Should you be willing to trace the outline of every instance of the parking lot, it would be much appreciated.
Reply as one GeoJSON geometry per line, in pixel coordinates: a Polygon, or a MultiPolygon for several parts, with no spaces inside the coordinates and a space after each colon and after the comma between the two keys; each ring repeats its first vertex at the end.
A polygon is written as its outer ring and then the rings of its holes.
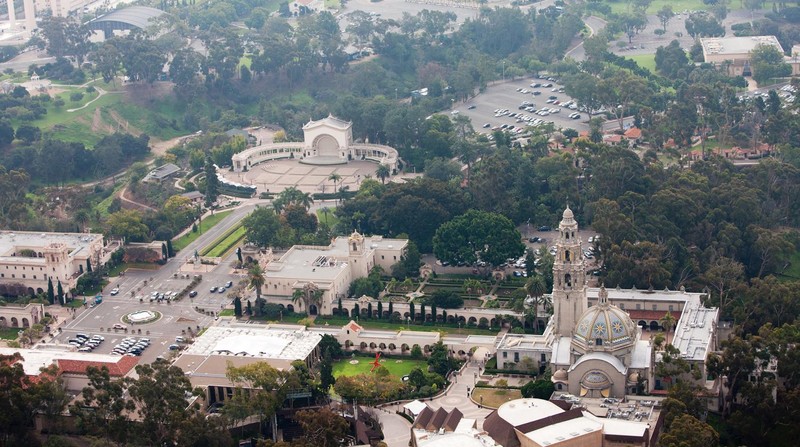
{"type": "Polygon", "coordinates": [[[576,111],[563,104],[573,101],[571,97],[559,91],[564,86],[556,82],[534,77],[527,77],[503,83],[489,87],[485,91],[474,98],[453,108],[453,112],[469,117],[475,130],[490,135],[493,129],[504,125],[522,129],[537,119],[547,122],[553,122],[556,128],[572,128],[579,132],[589,130],[588,122],[589,118],[588,114],[580,112],[580,119],[572,119],[569,115],[576,111]],[[540,115],[530,110],[535,108],[537,112],[547,108],[547,114],[540,115]],[[497,109],[509,111],[503,116],[497,116],[497,109]],[[524,102],[531,103],[526,106],[529,110],[519,109],[524,102]],[[531,84],[542,84],[538,87],[531,87],[531,84]],[[531,121],[524,121],[524,117],[530,117],[531,121]],[[510,115],[522,113],[523,117],[510,115]],[[554,114],[551,109],[560,110],[554,114]]]}

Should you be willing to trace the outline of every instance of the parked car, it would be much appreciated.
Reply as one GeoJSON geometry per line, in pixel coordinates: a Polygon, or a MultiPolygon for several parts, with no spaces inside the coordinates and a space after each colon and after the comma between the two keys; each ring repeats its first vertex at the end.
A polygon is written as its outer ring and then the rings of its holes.
{"type": "Polygon", "coordinates": [[[115,295],[117,295],[119,293],[119,289],[120,288],[116,287],[112,289],[110,293],[112,296],[115,295]]]}
{"type": "Polygon", "coordinates": [[[544,225],[546,226],[540,226],[538,229],[538,231],[551,231],[551,228],[552,227],[544,225]]]}
{"type": "Polygon", "coordinates": [[[217,291],[217,287],[215,286],[213,287],[211,287],[210,290],[211,293],[215,293],[217,291]]]}
{"type": "Polygon", "coordinates": [[[113,329],[123,329],[123,330],[127,328],[128,327],[124,325],[119,323],[117,323],[113,325],[113,329]]]}
{"type": "Polygon", "coordinates": [[[198,295],[197,291],[192,290],[189,294],[190,297],[194,297],[198,295]]]}
{"type": "Polygon", "coordinates": [[[232,281],[228,281],[225,285],[225,288],[229,288],[232,287],[233,284],[232,281]]]}

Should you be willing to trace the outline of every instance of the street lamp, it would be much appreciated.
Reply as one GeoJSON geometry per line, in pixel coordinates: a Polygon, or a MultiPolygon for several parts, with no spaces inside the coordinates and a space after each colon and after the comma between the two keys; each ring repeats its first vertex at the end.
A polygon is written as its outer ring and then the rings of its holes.
{"type": "Polygon", "coordinates": [[[505,80],[505,61],[502,61],[502,79],[505,80]]]}

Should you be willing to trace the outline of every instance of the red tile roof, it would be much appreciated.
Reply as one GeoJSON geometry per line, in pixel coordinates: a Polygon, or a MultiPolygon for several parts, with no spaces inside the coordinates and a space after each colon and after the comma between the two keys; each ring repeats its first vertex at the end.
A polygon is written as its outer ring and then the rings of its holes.
{"type": "MultiPolygon", "coordinates": [[[[649,325],[649,321],[659,321],[667,313],[666,311],[638,310],[631,310],[625,309],[633,320],[636,322],[639,320],[647,320],[649,325]]],[[[675,320],[676,322],[680,317],[682,312],[672,311],[670,312],[675,320]]]]}
{"type": "Polygon", "coordinates": [[[642,131],[636,127],[630,127],[624,134],[625,137],[631,139],[637,139],[641,138],[642,134],[642,131]]]}
{"type": "Polygon", "coordinates": [[[345,324],[345,329],[347,329],[355,332],[359,332],[363,330],[363,327],[358,324],[354,321],[351,320],[346,326],[345,324]]]}
{"type": "Polygon", "coordinates": [[[108,368],[110,375],[120,377],[126,375],[138,362],[138,358],[131,356],[123,356],[116,362],[106,362],[68,359],[58,359],[57,361],[59,368],[63,373],[81,374],[85,374],[89,366],[100,368],[104,366],[108,368]]]}

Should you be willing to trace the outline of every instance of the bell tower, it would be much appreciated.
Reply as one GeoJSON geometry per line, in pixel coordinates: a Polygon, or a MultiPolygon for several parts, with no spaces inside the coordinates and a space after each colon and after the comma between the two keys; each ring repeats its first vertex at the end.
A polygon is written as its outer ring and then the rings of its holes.
{"type": "Polygon", "coordinates": [[[577,321],[588,307],[586,288],[585,268],[582,255],[581,242],[578,236],[578,225],[571,210],[567,205],[558,228],[559,233],[556,245],[556,251],[553,269],[553,288],[552,299],[555,323],[555,333],[560,336],[572,336],[577,321]]]}

